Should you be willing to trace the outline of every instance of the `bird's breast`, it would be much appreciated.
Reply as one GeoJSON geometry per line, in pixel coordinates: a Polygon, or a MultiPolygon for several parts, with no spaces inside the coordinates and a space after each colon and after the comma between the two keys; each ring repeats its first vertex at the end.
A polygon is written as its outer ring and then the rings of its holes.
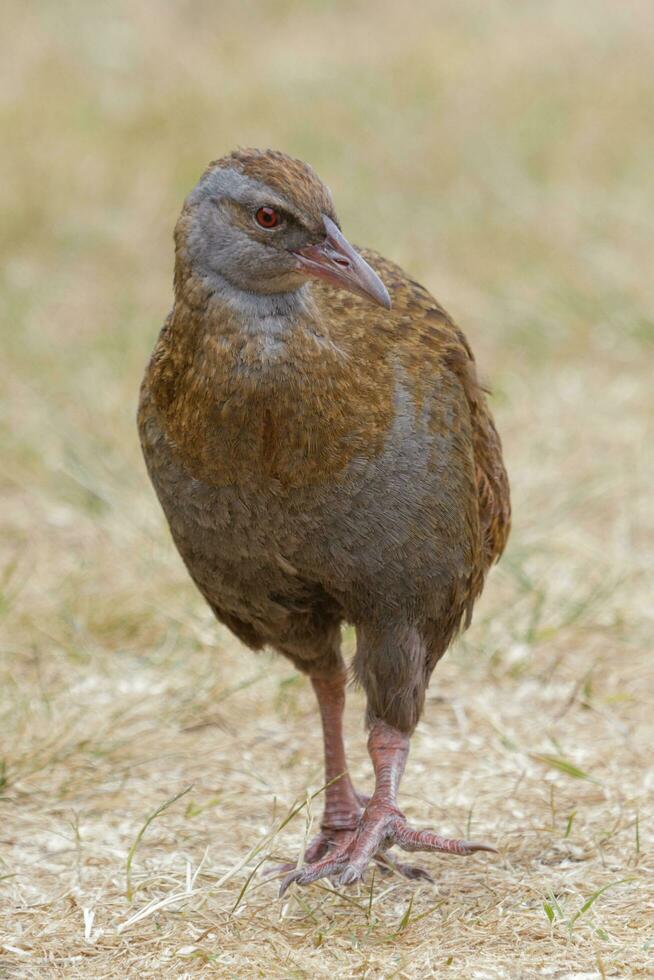
{"type": "Polygon", "coordinates": [[[228,336],[207,334],[188,359],[181,358],[179,347],[155,352],[146,381],[168,438],[191,475],[214,485],[298,487],[337,478],[353,458],[380,453],[393,416],[393,381],[383,361],[359,360],[314,330],[269,330],[228,336]]]}

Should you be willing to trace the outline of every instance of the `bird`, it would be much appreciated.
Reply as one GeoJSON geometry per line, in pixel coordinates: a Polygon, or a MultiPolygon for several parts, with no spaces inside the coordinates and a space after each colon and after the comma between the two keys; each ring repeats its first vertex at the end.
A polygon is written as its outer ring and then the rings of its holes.
{"type": "Polygon", "coordinates": [[[277,150],[238,149],[210,163],[185,201],[175,228],[174,301],[147,365],[139,398],[138,427],[147,470],[187,571],[218,620],[251,650],[274,649],[308,677],[316,696],[324,739],[325,795],[320,831],[305,850],[303,863],[282,865],[280,895],[292,884],[305,885],[325,877],[342,886],[360,880],[370,865],[393,870],[409,879],[432,878],[425,869],[403,863],[394,849],[466,855],[495,848],[411,826],[400,808],[399,787],[432,672],[457,633],[468,625],[489,568],[502,554],[510,528],[510,494],[500,441],[466,336],[430,292],[377,252],[353,247],[342,232],[330,190],[308,164],[277,150]],[[356,791],[348,770],[342,729],[346,688],[351,678],[365,691],[367,742],[375,783],[370,796],[356,791]],[[354,627],[357,648],[349,668],[340,649],[342,624],[354,627]]]}

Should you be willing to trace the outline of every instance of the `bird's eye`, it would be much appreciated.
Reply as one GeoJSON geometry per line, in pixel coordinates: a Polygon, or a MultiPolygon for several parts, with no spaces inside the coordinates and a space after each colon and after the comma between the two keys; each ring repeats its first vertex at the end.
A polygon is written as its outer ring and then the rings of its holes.
{"type": "Polygon", "coordinates": [[[273,207],[265,206],[258,209],[255,216],[257,223],[262,227],[266,229],[271,229],[277,226],[280,222],[280,217],[278,212],[273,207]]]}

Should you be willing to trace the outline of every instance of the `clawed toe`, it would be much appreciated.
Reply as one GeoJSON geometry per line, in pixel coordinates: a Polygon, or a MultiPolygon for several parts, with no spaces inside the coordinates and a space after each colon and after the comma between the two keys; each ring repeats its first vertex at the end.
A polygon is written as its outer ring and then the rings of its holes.
{"type": "Polygon", "coordinates": [[[293,871],[284,878],[280,886],[279,897],[282,897],[291,884],[305,885],[313,882],[321,878],[336,876],[340,874],[345,860],[343,855],[339,855],[293,871]]]}
{"type": "Polygon", "coordinates": [[[389,875],[395,873],[409,880],[423,880],[433,884],[434,880],[431,874],[421,867],[408,864],[397,860],[389,854],[378,852],[374,858],[375,862],[383,873],[389,875]]]}
{"type": "Polygon", "coordinates": [[[281,883],[279,891],[279,898],[282,898],[289,886],[294,883],[303,884],[307,882],[301,880],[303,876],[303,869],[297,869],[287,874],[281,883]]]}
{"type": "MultiPolygon", "coordinates": [[[[307,846],[304,854],[303,867],[313,866],[328,856],[350,839],[353,832],[346,830],[328,832],[322,829],[310,842],[307,846]]],[[[265,877],[270,878],[297,871],[303,871],[302,867],[298,869],[296,862],[286,862],[266,871],[265,877]]]]}
{"type": "Polygon", "coordinates": [[[431,884],[435,884],[435,880],[431,874],[420,866],[414,866],[399,861],[395,866],[395,870],[404,877],[410,880],[424,880],[431,884]]]}
{"type": "Polygon", "coordinates": [[[340,876],[339,882],[343,887],[354,883],[361,878],[361,872],[356,868],[349,864],[342,872],[340,876]]]}
{"type": "Polygon", "coordinates": [[[403,818],[398,818],[393,829],[393,842],[406,851],[430,851],[467,856],[479,851],[497,853],[496,849],[486,844],[458,839],[445,838],[429,830],[413,830],[403,818]]]}

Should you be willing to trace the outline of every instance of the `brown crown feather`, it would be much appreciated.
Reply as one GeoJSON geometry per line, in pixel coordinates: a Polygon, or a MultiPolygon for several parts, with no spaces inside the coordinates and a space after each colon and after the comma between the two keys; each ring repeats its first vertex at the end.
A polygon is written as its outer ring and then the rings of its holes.
{"type": "Polygon", "coordinates": [[[325,214],[338,224],[330,191],[317,175],[313,168],[303,161],[271,149],[261,150],[253,148],[245,148],[236,150],[210,164],[208,170],[219,168],[232,168],[259,182],[268,186],[285,197],[299,209],[315,219],[319,219],[321,214],[325,214]]]}

